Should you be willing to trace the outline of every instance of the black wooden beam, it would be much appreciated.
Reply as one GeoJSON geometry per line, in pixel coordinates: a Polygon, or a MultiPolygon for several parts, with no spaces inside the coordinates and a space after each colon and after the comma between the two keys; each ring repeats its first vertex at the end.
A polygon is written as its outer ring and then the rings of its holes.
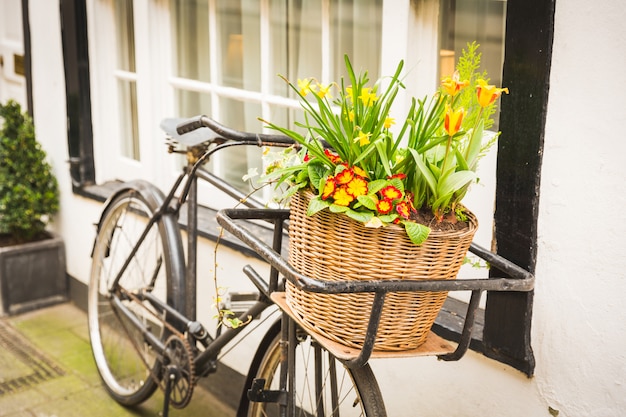
{"type": "MultiPolygon", "coordinates": [[[[502,134],[499,140],[497,172],[495,223],[495,241],[497,253],[534,273],[537,253],[537,224],[540,178],[548,97],[553,37],[555,0],[508,0],[507,12],[503,85],[510,89],[510,95],[502,97],[500,127],[502,134]]],[[[494,293],[487,296],[483,337],[485,355],[515,367],[530,376],[534,373],[535,362],[530,342],[533,293],[494,293]]]]}
{"type": "Polygon", "coordinates": [[[79,190],[82,186],[95,183],[95,173],[93,155],[93,139],[91,109],[89,61],[86,10],[86,0],[60,0],[62,41],[65,70],[66,100],[68,124],[68,143],[70,162],[70,173],[74,190],[79,190]]]}

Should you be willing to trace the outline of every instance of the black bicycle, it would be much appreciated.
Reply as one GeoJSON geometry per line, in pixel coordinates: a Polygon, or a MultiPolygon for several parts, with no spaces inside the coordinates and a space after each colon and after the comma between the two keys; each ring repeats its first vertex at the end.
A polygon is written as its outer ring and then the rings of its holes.
{"type": "Polygon", "coordinates": [[[386,293],[394,291],[472,291],[462,338],[456,349],[449,347],[433,351],[423,351],[419,354],[436,354],[444,360],[459,360],[468,348],[474,316],[482,291],[530,291],[534,286],[534,276],[495,254],[473,245],[470,250],[506,274],[508,278],[442,281],[390,281],[383,283],[324,283],[296,272],[281,255],[283,237],[289,218],[288,210],[265,208],[224,181],[201,168],[216,151],[233,146],[289,147],[295,144],[285,136],[249,133],[228,129],[204,115],[175,124],[171,121],[164,122],[163,127],[175,140],[169,144],[170,152],[187,154],[188,163],[166,195],[145,180],[125,183],[107,200],[99,222],[92,254],[93,261],[88,296],[89,333],[94,357],[102,380],[110,395],[119,403],[130,406],[144,402],[158,387],[165,392],[163,416],[167,416],[169,407],[184,408],[191,399],[197,378],[211,375],[218,367],[218,355],[244,329],[219,327],[213,336],[196,318],[196,260],[198,232],[197,180],[207,181],[246,205],[245,209],[220,210],[216,218],[223,227],[245,243],[271,265],[269,276],[265,278],[247,264],[242,270],[259,291],[255,301],[240,317],[243,321],[259,316],[271,306],[278,306],[281,316],[262,337],[248,372],[237,416],[386,416],[384,402],[375,377],[368,363],[370,359],[379,355],[372,348],[386,293]],[[347,351],[304,329],[285,304],[283,295],[285,279],[306,290],[321,292],[375,292],[367,336],[362,349],[347,351]],[[261,220],[271,225],[272,241],[268,244],[246,226],[251,219],[261,220]],[[187,257],[184,252],[179,218],[185,202],[187,210],[187,257]]]}

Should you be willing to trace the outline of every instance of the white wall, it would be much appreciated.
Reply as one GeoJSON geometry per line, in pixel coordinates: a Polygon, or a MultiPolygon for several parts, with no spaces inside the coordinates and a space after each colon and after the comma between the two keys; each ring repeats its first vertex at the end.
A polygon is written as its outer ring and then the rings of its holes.
{"type": "Polygon", "coordinates": [[[565,416],[626,416],[626,305],[624,297],[626,290],[625,225],[622,212],[626,202],[626,166],[623,158],[626,153],[624,95],[626,87],[622,82],[626,65],[626,6],[619,0],[592,2],[581,0],[557,1],[555,35],[542,176],[539,224],[539,243],[533,337],[537,361],[537,385],[541,395],[565,416]]]}
{"type": "MultiPolygon", "coordinates": [[[[539,221],[539,241],[532,341],[537,363],[535,377],[530,379],[506,366],[470,352],[460,362],[444,363],[432,358],[407,359],[373,363],[385,395],[390,416],[473,416],[550,417],[548,406],[560,411],[559,417],[616,417],[626,414],[626,328],[625,277],[626,257],[623,253],[626,228],[622,219],[626,205],[623,182],[626,175],[623,161],[626,150],[623,128],[626,124],[623,72],[626,67],[626,29],[622,28],[626,13],[622,0],[591,2],[587,0],[558,0],[548,113],[543,164],[539,221]]],[[[92,224],[98,217],[100,205],[72,194],[67,163],[66,119],[58,1],[30,0],[33,69],[34,111],[38,137],[50,156],[62,189],[62,208],[54,227],[66,238],[69,274],[87,283],[89,267],[89,252],[94,233],[92,224]]],[[[229,268],[236,262],[232,253],[226,253],[222,265],[230,277],[229,268]]]]}

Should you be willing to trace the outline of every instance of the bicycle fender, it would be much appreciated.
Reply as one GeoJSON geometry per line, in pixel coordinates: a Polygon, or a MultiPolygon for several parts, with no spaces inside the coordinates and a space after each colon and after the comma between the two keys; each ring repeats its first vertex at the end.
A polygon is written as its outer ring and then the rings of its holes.
{"type": "MultiPolygon", "coordinates": [[[[185,311],[186,298],[185,294],[186,288],[185,282],[186,276],[184,253],[179,225],[175,216],[170,213],[164,213],[161,218],[162,226],[169,242],[171,263],[170,261],[172,293],[177,295],[176,300],[172,300],[173,304],[181,311],[185,311]]],[[[103,210],[97,224],[97,234],[99,233],[102,222],[110,208],[111,204],[122,194],[129,191],[134,191],[140,194],[142,198],[151,209],[155,210],[163,205],[165,198],[161,190],[150,182],[143,180],[136,180],[122,183],[119,188],[105,201],[103,210]]],[[[96,240],[95,238],[91,253],[92,258],[95,247],[96,240]]]]}

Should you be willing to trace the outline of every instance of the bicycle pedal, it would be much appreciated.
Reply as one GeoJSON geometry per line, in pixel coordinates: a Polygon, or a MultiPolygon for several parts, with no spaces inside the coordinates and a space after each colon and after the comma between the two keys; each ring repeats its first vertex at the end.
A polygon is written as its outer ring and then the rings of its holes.
{"type": "Polygon", "coordinates": [[[274,403],[285,405],[287,397],[285,391],[279,390],[265,390],[264,387],[267,380],[260,378],[255,378],[252,383],[251,388],[247,392],[248,399],[253,402],[274,403]]]}

